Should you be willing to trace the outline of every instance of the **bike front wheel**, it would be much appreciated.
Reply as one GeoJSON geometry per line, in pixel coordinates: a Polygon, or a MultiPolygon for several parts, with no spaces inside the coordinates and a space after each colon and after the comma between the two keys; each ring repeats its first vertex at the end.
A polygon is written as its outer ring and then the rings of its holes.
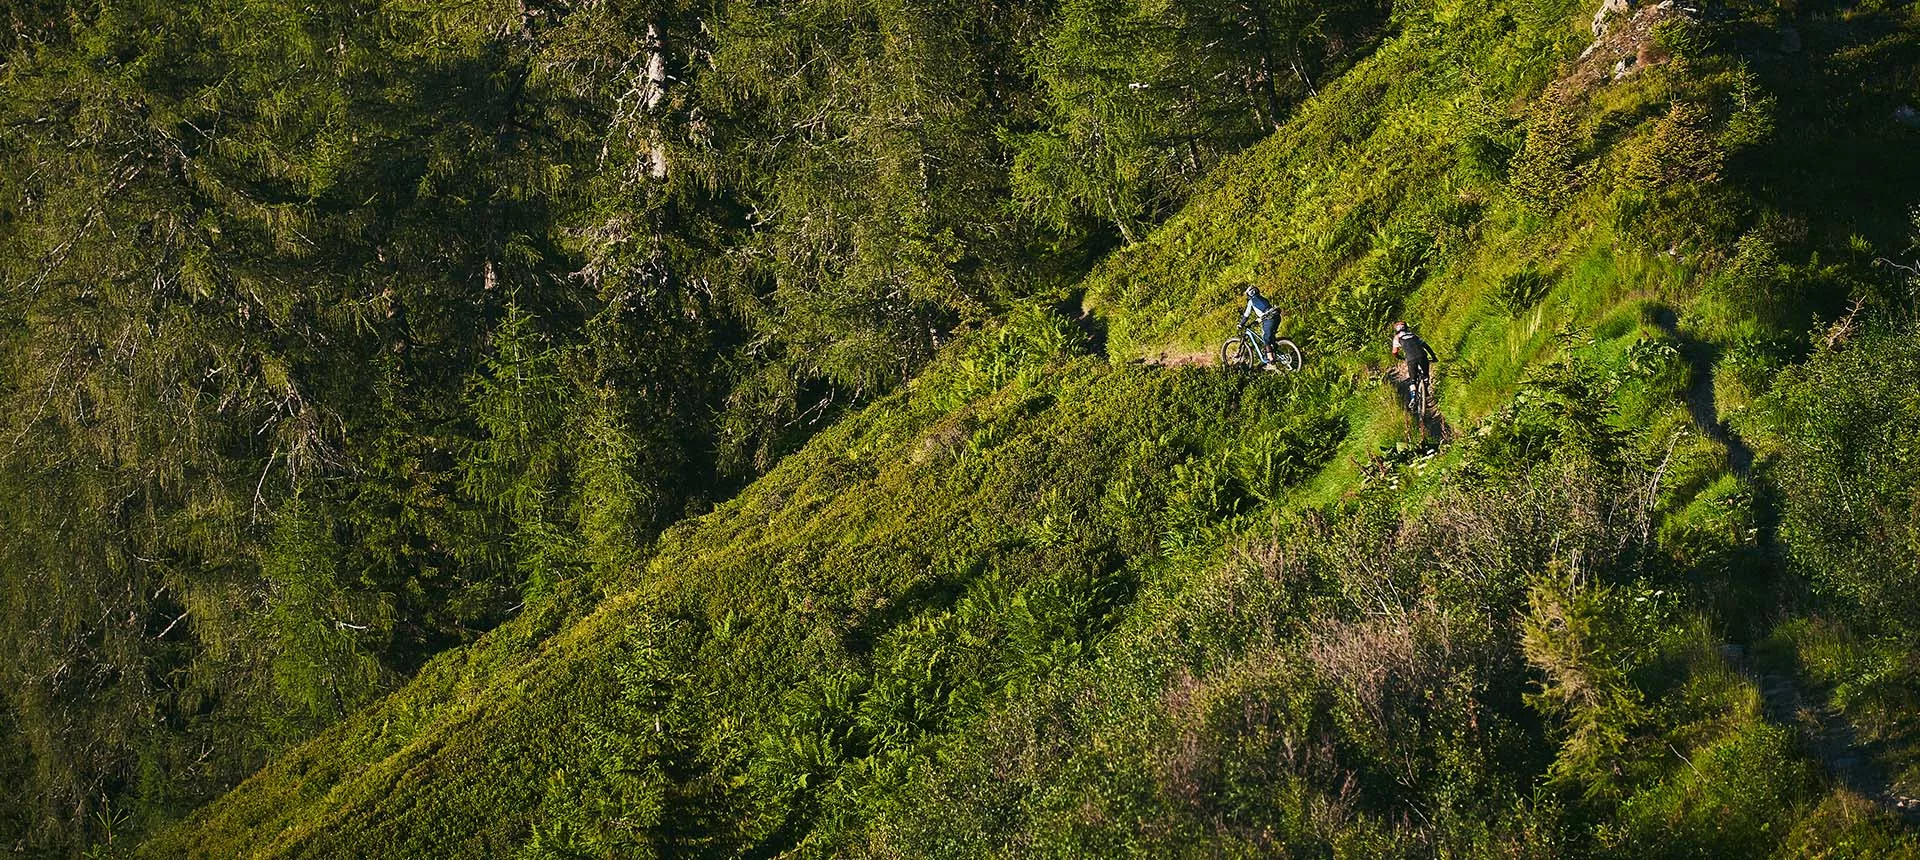
{"type": "Polygon", "coordinates": [[[1251,366],[1253,358],[1248,346],[1244,337],[1236,337],[1228,339],[1223,345],[1221,352],[1222,365],[1229,369],[1241,369],[1251,366]]]}
{"type": "Polygon", "coordinates": [[[1304,358],[1302,351],[1295,343],[1288,339],[1277,339],[1274,344],[1274,367],[1279,370],[1288,372],[1300,370],[1303,366],[1304,358]]]}

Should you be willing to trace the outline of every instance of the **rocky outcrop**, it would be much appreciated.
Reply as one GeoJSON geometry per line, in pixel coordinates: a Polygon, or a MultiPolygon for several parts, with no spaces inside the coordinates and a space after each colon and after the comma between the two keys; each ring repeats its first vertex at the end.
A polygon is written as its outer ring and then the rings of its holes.
{"type": "Polygon", "coordinates": [[[1696,19],[1702,10],[1669,0],[1657,3],[1636,3],[1632,0],[1604,0],[1592,19],[1593,42],[1582,52],[1572,72],[1562,82],[1577,85],[1577,89],[1586,89],[1625,79],[1645,69],[1669,61],[1672,56],[1658,44],[1653,33],[1660,23],[1674,19],[1696,19]]]}

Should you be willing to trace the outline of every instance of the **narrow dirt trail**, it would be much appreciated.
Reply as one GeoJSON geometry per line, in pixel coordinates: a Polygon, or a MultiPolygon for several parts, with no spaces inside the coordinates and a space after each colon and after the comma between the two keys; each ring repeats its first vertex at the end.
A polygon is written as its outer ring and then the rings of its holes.
{"type": "Polygon", "coordinates": [[[1210,351],[1185,351],[1183,352],[1163,352],[1141,359],[1146,365],[1161,367],[1210,367],[1219,365],[1219,355],[1210,351]]]}
{"type": "Polygon", "coordinates": [[[1870,747],[1860,740],[1858,729],[1831,704],[1807,696],[1792,676],[1753,665],[1739,645],[1724,645],[1721,650],[1728,663],[1760,689],[1763,711],[1769,720],[1796,731],[1832,782],[1869,800],[1880,808],[1905,820],[1911,826],[1920,827],[1920,799],[1898,792],[1875,762],[1870,747]]]}
{"type": "MultiPolygon", "coordinates": [[[[1395,392],[1396,402],[1407,414],[1409,421],[1413,418],[1411,411],[1407,406],[1411,399],[1412,388],[1402,365],[1395,364],[1388,367],[1382,375],[1392,385],[1395,392]]],[[[1429,408],[1429,413],[1420,423],[1420,428],[1426,438],[1443,441],[1453,438],[1453,429],[1440,414],[1437,407],[1429,408]]],[[[1437,386],[1434,395],[1437,403],[1437,386]]]]}
{"type": "Polygon", "coordinates": [[[1742,479],[1749,475],[1755,455],[1751,448],[1719,419],[1714,389],[1715,360],[1711,352],[1705,345],[1691,344],[1682,349],[1682,354],[1692,367],[1692,381],[1686,393],[1686,402],[1690,416],[1698,429],[1709,438],[1723,445],[1727,452],[1729,468],[1742,479]]]}
{"type": "Polygon", "coordinates": [[[1719,443],[1726,449],[1729,468],[1743,479],[1749,475],[1755,455],[1751,448],[1719,419],[1714,386],[1714,374],[1718,356],[1714,347],[1681,334],[1677,326],[1677,316],[1669,309],[1658,314],[1652,322],[1676,342],[1681,356],[1689,365],[1691,381],[1684,395],[1685,404],[1696,428],[1708,438],[1719,443]]]}
{"type": "MultiPolygon", "coordinates": [[[[1181,350],[1177,351],[1164,351],[1137,359],[1148,366],[1173,368],[1186,367],[1216,367],[1222,364],[1218,352],[1199,350],[1181,350]]],[[[1402,367],[1396,363],[1381,371],[1370,371],[1369,375],[1376,373],[1393,388],[1398,406],[1406,413],[1410,423],[1412,416],[1406,405],[1410,401],[1411,389],[1402,367]]],[[[1418,426],[1424,438],[1435,441],[1445,441],[1453,438],[1454,430],[1435,408],[1418,426]]]]}

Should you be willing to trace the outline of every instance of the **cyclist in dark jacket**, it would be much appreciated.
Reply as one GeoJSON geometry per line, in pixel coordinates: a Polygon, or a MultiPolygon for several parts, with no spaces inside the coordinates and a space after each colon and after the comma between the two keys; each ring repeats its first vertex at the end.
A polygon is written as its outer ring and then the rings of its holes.
{"type": "Polygon", "coordinates": [[[1278,310],[1261,294],[1256,286],[1249,284],[1244,291],[1247,302],[1241,321],[1242,326],[1255,319],[1261,322],[1263,363],[1271,365],[1274,353],[1274,342],[1280,315],[1278,310]]]}
{"type": "Polygon", "coordinates": [[[1403,360],[1403,369],[1410,386],[1415,385],[1427,378],[1431,363],[1438,358],[1426,343],[1414,333],[1408,324],[1402,321],[1394,323],[1391,345],[1393,355],[1403,360]]]}

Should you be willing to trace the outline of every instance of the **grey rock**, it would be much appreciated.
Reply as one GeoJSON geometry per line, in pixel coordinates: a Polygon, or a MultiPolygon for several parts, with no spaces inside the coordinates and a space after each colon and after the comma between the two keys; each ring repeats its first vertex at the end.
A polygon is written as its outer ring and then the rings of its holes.
{"type": "Polygon", "coordinates": [[[1614,16],[1629,14],[1632,10],[1631,0],[1605,0],[1592,19],[1592,32],[1597,38],[1607,31],[1609,19],[1614,16]]]}

